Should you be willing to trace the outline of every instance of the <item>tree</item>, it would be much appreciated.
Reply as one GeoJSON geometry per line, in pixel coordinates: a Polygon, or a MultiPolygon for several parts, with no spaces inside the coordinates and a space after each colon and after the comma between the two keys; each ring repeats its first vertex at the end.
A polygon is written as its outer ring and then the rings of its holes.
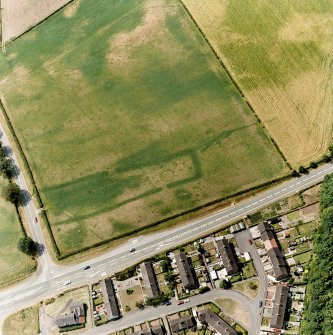
{"type": "Polygon", "coordinates": [[[33,255],[36,251],[36,245],[34,241],[29,237],[24,237],[20,239],[17,246],[20,251],[28,255],[33,255]]]}
{"type": "Polygon", "coordinates": [[[3,188],[2,195],[5,200],[14,204],[18,204],[20,200],[20,189],[18,185],[14,183],[11,183],[9,184],[3,188]]]}
{"type": "Polygon", "coordinates": [[[170,271],[166,273],[165,276],[165,280],[170,283],[173,283],[175,279],[174,273],[173,275],[172,272],[171,273],[170,271]]]}
{"type": "Polygon", "coordinates": [[[136,305],[137,308],[141,310],[144,309],[145,306],[144,305],[143,301],[137,301],[135,305],[136,305]]]}
{"type": "Polygon", "coordinates": [[[292,177],[299,177],[300,176],[298,172],[295,170],[293,170],[291,174],[292,177]]]}
{"type": "Polygon", "coordinates": [[[11,162],[7,159],[4,159],[0,158],[0,173],[3,177],[8,179],[12,177],[12,166],[11,162]]]}
{"type": "Polygon", "coordinates": [[[300,166],[299,169],[299,173],[304,173],[304,174],[308,172],[306,168],[304,166],[300,166]]]}
{"type": "Polygon", "coordinates": [[[326,163],[330,162],[331,161],[331,157],[325,154],[323,157],[323,161],[326,163]]]}
{"type": "Polygon", "coordinates": [[[318,164],[312,161],[311,163],[310,161],[310,168],[314,168],[313,169],[318,167],[318,164]]]}
{"type": "Polygon", "coordinates": [[[223,289],[229,289],[231,288],[231,284],[230,281],[223,279],[222,279],[219,284],[219,287],[223,289]]]}

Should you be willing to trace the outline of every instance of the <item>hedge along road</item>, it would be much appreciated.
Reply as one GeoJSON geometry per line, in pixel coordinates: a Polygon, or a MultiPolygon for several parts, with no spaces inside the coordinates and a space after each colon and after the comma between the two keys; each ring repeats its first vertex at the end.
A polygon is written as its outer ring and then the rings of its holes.
{"type": "MultiPolygon", "coordinates": [[[[92,282],[121,270],[146,258],[200,236],[206,235],[211,231],[219,229],[227,225],[276,201],[296,193],[322,181],[325,175],[333,172],[333,164],[325,164],[306,175],[293,179],[234,206],[214,213],[209,216],[195,220],[178,228],[130,240],[125,244],[105,254],[90,260],[91,269],[83,272],[81,264],[72,266],[56,268],[47,251],[41,256],[43,265],[41,271],[28,281],[0,293],[0,319],[17,309],[25,307],[41,299],[55,294],[64,290],[64,282],[68,280],[73,281],[67,288],[92,282]],[[129,248],[136,248],[135,252],[129,254],[129,248]]],[[[26,215],[30,218],[29,224],[37,242],[46,245],[40,227],[35,225],[34,216],[36,209],[30,199],[32,209],[24,208],[26,215]]],[[[0,128],[3,133],[3,141],[9,145],[8,139],[5,140],[4,128],[0,128]]],[[[23,179],[22,189],[26,189],[26,184],[23,179]]],[[[16,157],[15,163],[18,164],[16,157]]]]}

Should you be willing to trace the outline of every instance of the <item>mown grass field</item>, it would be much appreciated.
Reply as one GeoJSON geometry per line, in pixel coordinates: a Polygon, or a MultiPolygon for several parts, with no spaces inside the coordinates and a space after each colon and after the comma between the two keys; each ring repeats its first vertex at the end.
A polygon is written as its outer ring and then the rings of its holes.
{"type": "Polygon", "coordinates": [[[237,0],[229,1],[209,0],[205,1],[195,0],[182,0],[215,49],[263,123],[289,161],[294,167],[320,159],[325,154],[332,139],[333,111],[333,53],[332,27],[333,23],[333,1],[327,0],[310,1],[306,0],[293,1],[237,0]]]}
{"type": "MultiPolygon", "coordinates": [[[[35,270],[36,264],[32,258],[21,253],[17,248],[17,244],[20,238],[24,236],[14,206],[8,203],[0,196],[0,266],[1,270],[0,275],[0,287],[9,285],[27,276],[35,270]]],[[[8,183],[0,176],[0,195],[3,187],[8,183]]]]}
{"type": "Polygon", "coordinates": [[[175,0],[101,0],[94,2],[82,0],[68,16],[63,10],[7,47],[5,58],[0,59],[0,90],[3,101],[35,176],[58,245],[62,253],[72,252],[194,207],[268,181],[285,174],[287,170],[285,163],[258,122],[228,78],[215,56],[179,2],[175,0]]]}
{"type": "Polygon", "coordinates": [[[34,306],[32,307],[26,308],[15,313],[6,318],[3,324],[2,331],[2,335],[37,335],[40,333],[39,328],[39,307],[34,306]]]}

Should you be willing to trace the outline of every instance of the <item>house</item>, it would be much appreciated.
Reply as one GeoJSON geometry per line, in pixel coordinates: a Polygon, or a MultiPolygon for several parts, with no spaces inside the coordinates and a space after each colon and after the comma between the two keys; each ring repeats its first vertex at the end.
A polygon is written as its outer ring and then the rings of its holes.
{"type": "Polygon", "coordinates": [[[110,278],[105,279],[100,281],[100,285],[103,297],[103,299],[106,315],[109,320],[114,320],[120,318],[120,314],[119,311],[116,297],[114,289],[111,278],[110,278]]]}
{"type": "Polygon", "coordinates": [[[270,322],[270,327],[274,329],[282,329],[283,327],[284,318],[287,305],[288,295],[288,287],[284,286],[277,286],[276,289],[273,305],[272,312],[272,316],[270,322]]]}
{"type": "Polygon", "coordinates": [[[234,328],[233,328],[216,314],[209,309],[206,309],[198,311],[198,320],[203,323],[208,325],[210,327],[219,335],[237,335],[237,333],[234,328]]]}
{"type": "Polygon", "coordinates": [[[186,289],[192,289],[196,287],[197,285],[195,276],[193,270],[190,265],[186,255],[184,252],[180,252],[180,253],[175,255],[176,264],[180,275],[183,286],[186,289]]]}
{"type": "Polygon", "coordinates": [[[192,328],[195,326],[195,321],[193,317],[188,315],[178,318],[179,319],[170,320],[169,323],[172,334],[175,334],[184,330],[192,328]]]}
{"type": "Polygon", "coordinates": [[[154,326],[148,329],[142,330],[128,334],[131,335],[164,335],[164,330],[162,326],[160,325],[156,326],[154,326]]]}
{"type": "Polygon", "coordinates": [[[70,306],[70,313],[68,314],[62,315],[58,315],[55,320],[56,325],[60,328],[78,325],[85,324],[86,320],[86,317],[84,305],[81,301],[75,301],[77,302],[73,302],[70,306]]]}
{"type": "Polygon", "coordinates": [[[284,259],[282,253],[277,244],[273,231],[271,227],[267,222],[263,222],[258,225],[258,228],[266,250],[270,261],[272,265],[272,269],[274,273],[274,277],[276,281],[284,280],[288,278],[288,273],[284,259]]]}
{"type": "Polygon", "coordinates": [[[151,261],[147,261],[140,264],[140,268],[142,276],[146,290],[147,296],[149,298],[156,298],[159,294],[159,290],[157,282],[152,263],[151,261]]]}
{"type": "Polygon", "coordinates": [[[233,254],[231,246],[227,239],[222,239],[217,241],[216,242],[217,248],[222,260],[223,265],[226,269],[227,275],[231,275],[236,273],[238,272],[238,268],[234,254],[233,254]]]}

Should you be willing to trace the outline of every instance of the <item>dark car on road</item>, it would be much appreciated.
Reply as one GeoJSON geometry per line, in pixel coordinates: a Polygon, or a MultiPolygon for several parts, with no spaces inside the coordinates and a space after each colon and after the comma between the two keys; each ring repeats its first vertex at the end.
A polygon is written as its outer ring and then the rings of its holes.
{"type": "Polygon", "coordinates": [[[90,269],[90,265],[88,265],[84,267],[83,270],[85,270],[90,269]]]}
{"type": "Polygon", "coordinates": [[[134,252],[136,249],[135,248],[131,248],[130,251],[130,252],[134,252]]]}
{"type": "Polygon", "coordinates": [[[259,307],[261,308],[263,305],[263,301],[259,301],[259,307]]]}

